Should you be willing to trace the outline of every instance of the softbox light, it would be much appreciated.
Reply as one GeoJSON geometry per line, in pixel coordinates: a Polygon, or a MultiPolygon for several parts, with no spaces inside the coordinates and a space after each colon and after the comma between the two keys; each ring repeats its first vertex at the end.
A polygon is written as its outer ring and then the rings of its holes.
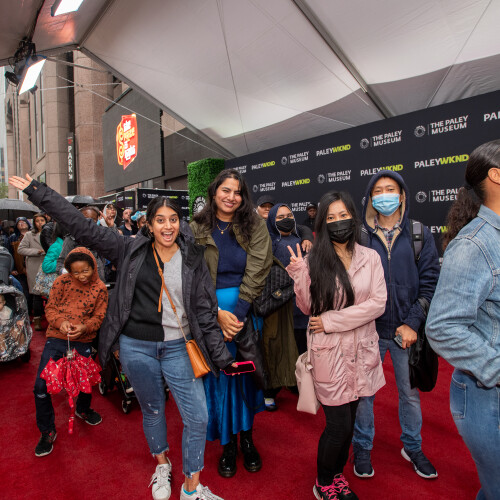
{"type": "Polygon", "coordinates": [[[19,95],[30,89],[34,87],[46,60],[46,58],[38,55],[34,55],[27,58],[23,69],[19,78],[20,84],[19,95]]]}
{"type": "Polygon", "coordinates": [[[83,1],[84,0],[58,0],[51,6],[51,16],[53,17],[73,12],[78,10],[83,1]]]}

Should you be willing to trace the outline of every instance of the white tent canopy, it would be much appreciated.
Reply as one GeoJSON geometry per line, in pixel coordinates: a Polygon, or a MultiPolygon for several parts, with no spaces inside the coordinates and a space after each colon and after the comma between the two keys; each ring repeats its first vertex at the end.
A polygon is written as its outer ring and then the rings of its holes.
{"type": "Polygon", "coordinates": [[[38,52],[49,54],[78,48],[106,66],[117,76],[144,93],[191,128],[205,135],[227,156],[239,156],[405,113],[500,89],[500,38],[498,34],[500,0],[379,0],[104,0],[85,0],[78,12],[54,18],[50,17],[51,0],[3,0],[0,22],[0,62],[6,63],[14,54],[21,39],[32,33],[38,52]]]}

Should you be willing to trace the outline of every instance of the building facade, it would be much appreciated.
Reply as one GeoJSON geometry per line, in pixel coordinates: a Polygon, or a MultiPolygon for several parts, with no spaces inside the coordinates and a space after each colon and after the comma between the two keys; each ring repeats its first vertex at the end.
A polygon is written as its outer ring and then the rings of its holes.
{"type": "MultiPolygon", "coordinates": [[[[29,175],[48,184],[63,195],[83,194],[95,197],[105,196],[103,156],[103,117],[107,110],[128,88],[108,71],[78,51],[63,54],[46,62],[37,83],[37,88],[18,96],[16,88],[6,82],[5,105],[6,128],[5,165],[10,175],[29,175]]],[[[121,188],[145,187],[150,188],[187,189],[187,163],[213,155],[213,151],[203,145],[203,140],[177,120],[164,112],[160,112],[163,174],[153,179],[143,178],[139,183],[121,188]]],[[[17,197],[15,190],[9,187],[9,197],[17,197]]]]}
{"type": "MultiPolygon", "coordinates": [[[[78,52],[70,52],[55,58],[61,62],[47,61],[38,80],[36,89],[18,96],[15,86],[7,86],[5,107],[6,111],[7,149],[9,173],[23,176],[29,174],[38,180],[46,182],[63,195],[80,193],[98,197],[104,193],[102,166],[102,147],[101,118],[105,108],[113,98],[115,87],[119,85],[113,79],[111,74],[101,69],[92,61],[78,52]],[[73,165],[74,171],[73,180],[69,179],[68,170],[71,166],[68,161],[68,139],[74,137],[73,165]],[[92,69],[83,69],[75,65],[88,67],[92,69]]],[[[13,189],[9,196],[15,196],[13,189]]]]}

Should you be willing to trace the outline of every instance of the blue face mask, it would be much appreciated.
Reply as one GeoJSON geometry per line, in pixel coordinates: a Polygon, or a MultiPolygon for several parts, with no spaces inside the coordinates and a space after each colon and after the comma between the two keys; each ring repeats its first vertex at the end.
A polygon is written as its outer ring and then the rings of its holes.
{"type": "Polygon", "coordinates": [[[374,209],[381,214],[385,216],[390,216],[399,208],[400,204],[400,195],[396,193],[385,193],[372,197],[372,204],[374,209]]]}

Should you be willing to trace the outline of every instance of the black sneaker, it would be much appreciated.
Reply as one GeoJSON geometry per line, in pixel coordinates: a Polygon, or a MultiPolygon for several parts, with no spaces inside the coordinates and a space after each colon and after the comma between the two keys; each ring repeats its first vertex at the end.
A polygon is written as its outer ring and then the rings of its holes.
{"type": "Polygon", "coordinates": [[[354,474],[358,477],[362,478],[366,478],[373,477],[374,473],[374,470],[371,463],[371,454],[370,450],[366,450],[358,447],[354,447],[354,474]]]}
{"type": "Polygon", "coordinates": [[[92,425],[97,425],[101,423],[102,422],[102,418],[97,412],[92,409],[90,409],[86,412],[81,412],[75,411],[76,416],[77,416],[86,422],[87,424],[92,425]]]}
{"type": "Polygon", "coordinates": [[[42,432],[40,439],[35,449],[35,456],[40,457],[45,456],[51,453],[53,449],[53,443],[58,435],[55,430],[48,432],[42,432]]]}
{"type": "Polygon", "coordinates": [[[406,450],[404,447],[401,451],[402,456],[408,461],[412,463],[417,474],[422,477],[428,479],[433,479],[438,477],[438,473],[432,464],[427,458],[421,450],[415,451],[406,450]]]}

